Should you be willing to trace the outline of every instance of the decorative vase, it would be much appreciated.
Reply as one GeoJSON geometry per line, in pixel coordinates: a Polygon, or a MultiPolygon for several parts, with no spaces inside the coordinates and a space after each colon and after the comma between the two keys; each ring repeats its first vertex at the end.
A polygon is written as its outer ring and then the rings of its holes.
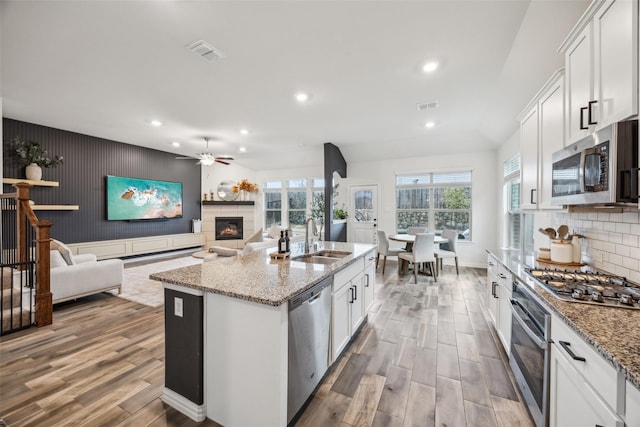
{"type": "Polygon", "coordinates": [[[240,201],[246,201],[247,199],[247,192],[244,190],[240,190],[240,194],[239,197],[240,201]]]}
{"type": "Polygon", "coordinates": [[[35,163],[30,163],[26,168],[26,178],[29,180],[37,181],[41,180],[42,176],[42,168],[38,165],[35,163]]]}

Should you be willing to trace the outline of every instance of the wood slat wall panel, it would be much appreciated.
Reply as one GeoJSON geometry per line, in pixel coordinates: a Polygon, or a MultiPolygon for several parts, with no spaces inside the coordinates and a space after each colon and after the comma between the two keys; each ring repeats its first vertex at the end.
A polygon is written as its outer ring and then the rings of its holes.
{"type": "MultiPolygon", "coordinates": [[[[4,137],[3,148],[3,177],[25,177],[25,166],[17,163],[15,156],[10,151],[7,141],[16,136],[28,141],[37,142],[47,148],[50,155],[63,155],[65,164],[43,170],[43,180],[60,182],[60,187],[31,187],[31,198],[39,205],[71,204],[80,206],[79,211],[38,211],[38,218],[53,221],[52,237],[67,243],[74,243],[184,233],[191,232],[191,219],[200,218],[200,195],[201,191],[200,168],[194,161],[176,160],[174,154],[25,122],[3,118],[4,137]],[[179,182],[183,182],[183,218],[163,221],[106,221],[106,175],[111,175],[179,182]]],[[[12,187],[4,186],[4,192],[11,192],[12,187]]]]}

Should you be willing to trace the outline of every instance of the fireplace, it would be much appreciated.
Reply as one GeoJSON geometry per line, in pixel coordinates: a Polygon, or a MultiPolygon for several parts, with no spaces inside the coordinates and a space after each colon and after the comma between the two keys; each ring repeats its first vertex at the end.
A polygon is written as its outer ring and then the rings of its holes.
{"type": "Polygon", "coordinates": [[[215,217],[215,240],[243,240],[243,217],[215,217]]]}

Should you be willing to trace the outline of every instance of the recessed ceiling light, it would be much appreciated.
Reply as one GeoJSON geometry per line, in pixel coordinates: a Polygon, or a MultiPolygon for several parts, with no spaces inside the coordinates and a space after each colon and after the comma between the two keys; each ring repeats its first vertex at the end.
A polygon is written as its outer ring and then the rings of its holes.
{"type": "Polygon", "coordinates": [[[150,123],[152,126],[159,127],[163,125],[163,124],[160,120],[154,119],[150,121],[150,123]]]}
{"type": "Polygon", "coordinates": [[[172,144],[173,147],[179,147],[180,145],[180,143],[176,141],[173,141],[172,144]]]}
{"type": "Polygon", "coordinates": [[[426,122],[425,127],[428,128],[433,128],[435,126],[435,122],[431,121],[427,121],[429,122],[426,122]]]}
{"type": "Polygon", "coordinates": [[[246,129],[242,129],[238,132],[240,132],[240,134],[245,136],[249,134],[249,131],[246,129]]]}
{"type": "Polygon", "coordinates": [[[303,103],[309,100],[309,96],[310,95],[304,92],[298,92],[297,94],[296,92],[295,98],[298,102],[303,103]]]}
{"type": "Polygon", "coordinates": [[[439,64],[437,61],[430,61],[426,63],[425,63],[423,67],[423,72],[428,73],[433,72],[438,68],[439,64]]]}
{"type": "Polygon", "coordinates": [[[239,147],[239,152],[244,153],[248,152],[247,151],[246,147],[239,147]]]}

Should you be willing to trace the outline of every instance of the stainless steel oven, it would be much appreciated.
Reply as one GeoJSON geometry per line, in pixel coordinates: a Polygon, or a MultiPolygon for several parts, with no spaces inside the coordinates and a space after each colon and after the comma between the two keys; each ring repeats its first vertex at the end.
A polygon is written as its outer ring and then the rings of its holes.
{"type": "Polygon", "coordinates": [[[512,314],[512,326],[510,356],[510,364],[526,404],[537,427],[542,427],[548,425],[549,392],[549,349],[551,316],[532,296],[526,284],[514,278],[511,302],[512,314]]]}

